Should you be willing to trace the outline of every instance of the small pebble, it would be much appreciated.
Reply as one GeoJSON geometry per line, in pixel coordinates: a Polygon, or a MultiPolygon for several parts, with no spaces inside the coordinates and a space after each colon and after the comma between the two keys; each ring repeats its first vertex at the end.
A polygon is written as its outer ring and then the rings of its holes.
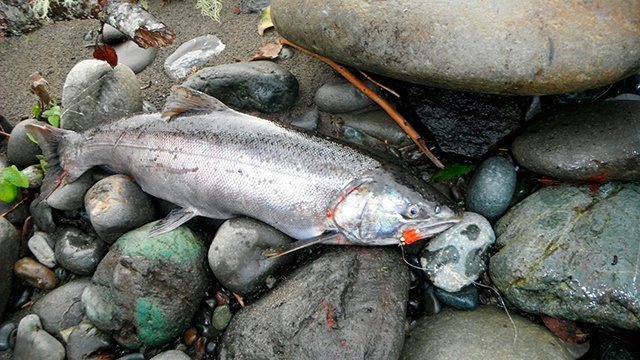
{"type": "Polygon", "coordinates": [[[27,130],[25,126],[29,124],[44,124],[44,123],[34,119],[28,119],[18,123],[14,128],[9,139],[6,152],[10,161],[19,168],[23,168],[33,164],[39,164],[39,159],[35,156],[41,154],[40,147],[29,139],[27,135],[27,130]]]}
{"type": "Polygon", "coordinates": [[[70,335],[67,344],[67,360],[81,360],[90,359],[91,355],[107,349],[113,345],[114,341],[112,337],[106,333],[102,332],[89,322],[82,322],[76,326],[70,335]]]}
{"type": "Polygon", "coordinates": [[[59,264],[66,269],[74,273],[81,275],[92,275],[99,263],[108,251],[106,243],[100,239],[88,235],[84,233],[79,229],[74,227],[68,227],[63,230],[56,242],[55,249],[56,258],[59,264]]]}
{"type": "Polygon", "coordinates": [[[65,349],[62,344],[46,331],[44,330],[42,325],[38,316],[34,314],[29,314],[22,318],[18,326],[18,331],[13,356],[13,360],[63,360],[65,357],[65,349]]]}
{"type": "Polygon", "coordinates": [[[50,268],[55,267],[56,263],[55,255],[53,247],[54,242],[47,233],[36,231],[33,235],[28,241],[28,247],[29,249],[40,263],[50,268]]]}
{"type": "Polygon", "coordinates": [[[216,354],[217,347],[217,343],[213,342],[214,341],[210,341],[206,343],[206,348],[205,350],[207,354],[214,355],[216,354]]]}
{"type": "Polygon", "coordinates": [[[75,181],[69,184],[66,184],[58,188],[45,199],[48,205],[55,209],[64,210],[76,210],[84,207],[84,195],[93,184],[92,171],[87,171],[75,181]]]}
{"type": "Polygon", "coordinates": [[[515,190],[516,184],[516,173],[513,164],[508,160],[502,157],[491,157],[483,162],[476,170],[469,184],[467,194],[466,201],[467,209],[482,215],[489,220],[495,220],[505,213],[508,207],[515,190]]]}
{"type": "Polygon", "coordinates": [[[132,354],[128,354],[117,359],[118,360],[145,360],[144,354],[140,353],[130,353],[132,354]]]}
{"type": "Polygon", "coordinates": [[[188,346],[191,346],[198,338],[198,333],[196,329],[192,327],[185,331],[183,335],[183,339],[184,343],[188,346]]]}
{"type": "Polygon", "coordinates": [[[438,299],[435,294],[435,287],[429,285],[425,283],[423,286],[423,291],[424,309],[425,313],[429,315],[433,315],[438,314],[441,310],[441,305],[438,299]]]}
{"type": "Polygon", "coordinates": [[[457,292],[448,292],[438,288],[435,289],[435,296],[444,304],[459,310],[472,310],[478,307],[478,289],[474,286],[470,285],[465,287],[457,292]]]}
{"type": "Polygon", "coordinates": [[[229,306],[230,305],[223,305],[215,308],[213,312],[212,321],[212,326],[217,330],[221,331],[225,329],[229,323],[233,315],[229,306]]]}
{"type": "MultiPolygon", "coordinates": [[[[339,81],[325,84],[320,87],[315,94],[314,101],[317,107],[322,111],[333,114],[352,112],[365,109],[374,106],[373,101],[350,83],[346,81],[341,80],[339,81]]],[[[370,81],[364,81],[371,88],[377,88],[370,81]]]]}
{"type": "Polygon", "coordinates": [[[228,295],[221,291],[216,291],[214,295],[215,300],[217,305],[225,305],[230,303],[230,299],[228,295]]]}
{"type": "Polygon", "coordinates": [[[15,329],[16,329],[16,325],[12,322],[6,322],[0,326],[0,351],[8,350],[11,346],[11,336],[15,329]]]}
{"type": "Polygon", "coordinates": [[[19,310],[26,304],[31,301],[34,291],[34,287],[23,283],[24,284],[19,285],[12,291],[6,306],[6,311],[13,312],[19,310]]]}
{"type": "Polygon", "coordinates": [[[30,258],[22,258],[14,264],[14,274],[31,285],[39,289],[46,290],[50,290],[54,288],[58,285],[59,281],[54,272],[42,264],[30,258]]]}

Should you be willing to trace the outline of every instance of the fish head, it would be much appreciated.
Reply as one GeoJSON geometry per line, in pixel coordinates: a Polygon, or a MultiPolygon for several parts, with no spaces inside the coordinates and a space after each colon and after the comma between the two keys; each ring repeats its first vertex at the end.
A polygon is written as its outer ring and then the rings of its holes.
{"type": "Polygon", "coordinates": [[[356,245],[404,245],[433,236],[445,230],[461,220],[461,214],[457,207],[431,186],[417,179],[405,179],[389,174],[379,174],[376,176],[363,179],[351,184],[338,199],[330,214],[335,226],[345,237],[347,242],[356,245]]]}

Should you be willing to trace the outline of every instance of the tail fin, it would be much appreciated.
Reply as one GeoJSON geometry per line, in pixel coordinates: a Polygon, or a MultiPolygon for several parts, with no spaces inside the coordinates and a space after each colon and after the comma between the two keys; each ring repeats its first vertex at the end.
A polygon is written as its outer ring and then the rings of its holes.
{"type": "Polygon", "coordinates": [[[68,179],[67,172],[63,167],[60,157],[60,146],[64,139],[65,135],[70,134],[77,134],[72,131],[52,127],[48,125],[42,125],[30,124],[26,125],[27,131],[36,141],[43,153],[46,164],[45,175],[41,189],[41,195],[45,198],[49,196],[54,190],[64,183],[72,181],[76,179],[68,179]]]}

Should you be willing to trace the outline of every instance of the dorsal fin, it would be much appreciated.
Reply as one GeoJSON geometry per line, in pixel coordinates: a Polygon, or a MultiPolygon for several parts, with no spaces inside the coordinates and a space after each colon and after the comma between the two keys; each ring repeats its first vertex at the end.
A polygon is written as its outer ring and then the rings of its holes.
{"type": "Polygon", "coordinates": [[[225,111],[230,109],[227,106],[217,99],[204,93],[188,87],[180,85],[174,85],[171,89],[170,95],[168,97],[162,110],[162,118],[168,118],[179,115],[186,112],[204,112],[208,113],[216,111],[225,111]]]}

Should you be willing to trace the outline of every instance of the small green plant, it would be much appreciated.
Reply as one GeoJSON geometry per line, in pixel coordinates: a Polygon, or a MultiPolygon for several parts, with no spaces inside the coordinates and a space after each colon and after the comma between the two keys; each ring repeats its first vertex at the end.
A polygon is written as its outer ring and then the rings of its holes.
{"type": "Polygon", "coordinates": [[[53,105],[44,110],[43,110],[40,104],[34,104],[32,107],[32,111],[34,118],[38,119],[42,117],[47,119],[47,120],[51,126],[58,127],[60,126],[61,110],[58,99],[52,99],[51,104],[53,105]]]}
{"type": "Polygon", "coordinates": [[[454,179],[467,174],[475,169],[476,165],[465,165],[457,163],[452,164],[448,165],[444,168],[437,171],[431,178],[432,181],[441,182],[451,179],[454,179]]]}
{"type": "Polygon", "coordinates": [[[14,164],[13,166],[5,167],[0,173],[0,200],[4,202],[10,203],[21,197],[21,193],[20,188],[29,188],[29,181],[26,175],[21,172],[14,164]]]}

